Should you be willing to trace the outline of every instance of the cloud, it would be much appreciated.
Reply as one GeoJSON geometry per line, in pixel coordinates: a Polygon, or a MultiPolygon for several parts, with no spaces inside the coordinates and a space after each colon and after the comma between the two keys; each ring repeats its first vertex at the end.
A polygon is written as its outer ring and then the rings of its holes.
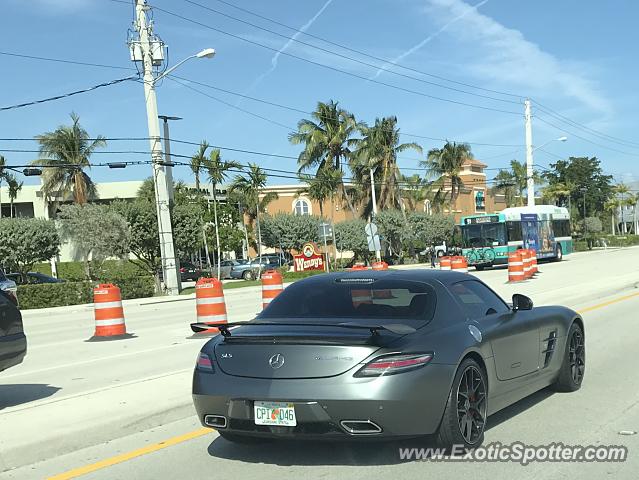
{"type": "Polygon", "coordinates": [[[480,13],[462,0],[428,0],[428,6],[423,10],[434,20],[445,25],[451,17],[462,16],[453,24],[448,25],[447,29],[454,38],[467,46],[466,52],[471,60],[465,66],[469,72],[494,84],[496,83],[519,89],[526,95],[541,94],[545,97],[563,95],[571,97],[591,109],[606,115],[612,114],[612,107],[609,101],[598,89],[596,82],[589,78],[593,71],[587,64],[558,58],[550,53],[542,50],[540,46],[526,39],[520,30],[508,28],[487,15],[480,13]]]}
{"type": "Polygon", "coordinates": [[[327,0],[323,6],[292,36],[287,41],[273,56],[271,59],[271,67],[265,72],[261,74],[256,78],[248,89],[245,94],[250,92],[256,88],[267,76],[274,72],[278,65],[278,61],[281,54],[289,48],[301,34],[307,31],[332,2],[334,0],[327,0]]]}
{"type": "Polygon", "coordinates": [[[376,79],[385,71],[390,67],[400,62],[405,58],[411,55],[419,50],[436,38],[453,24],[461,19],[471,12],[486,4],[489,0],[484,0],[473,6],[470,6],[462,13],[454,17],[437,30],[436,32],[428,36],[421,41],[392,60],[386,63],[379,69],[375,73],[370,79],[376,79]]]}

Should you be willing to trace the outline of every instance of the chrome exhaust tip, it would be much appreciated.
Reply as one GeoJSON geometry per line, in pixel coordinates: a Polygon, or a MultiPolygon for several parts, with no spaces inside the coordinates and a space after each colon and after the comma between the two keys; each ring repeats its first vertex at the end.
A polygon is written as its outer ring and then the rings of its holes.
{"type": "Polygon", "coordinates": [[[227,427],[227,420],[225,416],[217,415],[205,415],[204,420],[205,425],[214,428],[218,429],[222,429],[227,427]]]}
{"type": "Polygon", "coordinates": [[[370,420],[341,420],[340,424],[344,430],[350,434],[355,435],[377,434],[382,432],[382,428],[378,425],[370,420]]]}

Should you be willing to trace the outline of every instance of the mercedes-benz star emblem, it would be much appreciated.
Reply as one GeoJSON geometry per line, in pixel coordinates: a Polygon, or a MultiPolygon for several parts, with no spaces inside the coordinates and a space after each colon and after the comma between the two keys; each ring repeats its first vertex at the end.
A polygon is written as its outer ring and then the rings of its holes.
{"type": "Polygon", "coordinates": [[[283,355],[279,353],[277,353],[269,358],[269,364],[273,369],[277,369],[281,368],[284,364],[285,359],[283,355]]]}

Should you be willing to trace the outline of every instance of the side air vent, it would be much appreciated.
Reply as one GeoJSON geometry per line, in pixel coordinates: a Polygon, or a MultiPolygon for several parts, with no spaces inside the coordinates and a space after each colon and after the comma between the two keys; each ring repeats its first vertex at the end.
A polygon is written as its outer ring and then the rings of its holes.
{"type": "Polygon", "coordinates": [[[544,355],[544,369],[549,365],[556,346],[557,340],[557,332],[558,331],[554,330],[549,333],[548,337],[543,340],[545,344],[545,348],[542,352],[544,355]]]}

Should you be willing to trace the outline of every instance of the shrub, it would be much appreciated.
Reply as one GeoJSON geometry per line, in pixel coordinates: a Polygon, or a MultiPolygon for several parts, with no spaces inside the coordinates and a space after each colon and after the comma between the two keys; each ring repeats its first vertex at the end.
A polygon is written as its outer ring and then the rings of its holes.
{"type": "Polygon", "coordinates": [[[20,285],[17,292],[21,310],[84,304],[93,303],[93,288],[99,283],[112,283],[118,286],[121,291],[122,300],[153,296],[155,291],[155,285],[153,276],[140,276],[97,282],[83,281],[43,284],[20,285]]]}

